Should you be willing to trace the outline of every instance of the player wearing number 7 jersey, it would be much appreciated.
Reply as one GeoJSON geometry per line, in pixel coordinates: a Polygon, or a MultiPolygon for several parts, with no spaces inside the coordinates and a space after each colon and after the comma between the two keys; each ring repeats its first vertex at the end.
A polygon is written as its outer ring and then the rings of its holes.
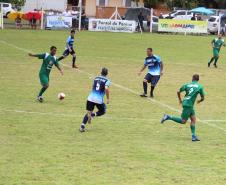
{"type": "Polygon", "coordinates": [[[84,116],[83,121],[80,127],[80,132],[85,132],[85,127],[87,123],[91,123],[91,119],[96,116],[101,116],[105,114],[106,112],[106,106],[104,102],[104,97],[106,93],[107,100],[107,104],[109,104],[109,95],[110,97],[109,90],[110,82],[107,78],[108,73],[108,69],[107,68],[103,68],[101,72],[101,76],[96,77],[94,80],[92,90],[89,96],[88,95],[87,105],[86,103],[87,114],[84,116]],[[93,113],[93,111],[96,106],[98,110],[96,113],[93,113]]]}
{"type": "Polygon", "coordinates": [[[199,75],[198,74],[194,74],[196,75],[193,75],[192,82],[184,85],[181,87],[177,94],[178,94],[178,98],[183,107],[181,118],[167,115],[165,114],[160,122],[163,123],[168,120],[171,120],[177,123],[181,124],[185,124],[190,117],[191,122],[190,126],[192,135],[192,141],[201,141],[197,138],[195,130],[196,118],[194,108],[194,104],[199,93],[201,97],[201,99],[196,102],[199,103],[200,103],[205,100],[204,99],[205,93],[203,88],[201,84],[198,83],[199,79],[199,75]],[[184,98],[182,102],[181,96],[181,93],[184,92],[186,93],[184,98]]]}

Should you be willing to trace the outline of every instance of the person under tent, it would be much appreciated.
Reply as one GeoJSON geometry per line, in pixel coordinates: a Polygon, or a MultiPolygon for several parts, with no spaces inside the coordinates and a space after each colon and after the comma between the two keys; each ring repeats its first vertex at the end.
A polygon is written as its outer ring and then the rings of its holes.
{"type": "Polygon", "coordinates": [[[20,16],[18,15],[15,20],[15,23],[16,29],[21,29],[22,27],[22,20],[20,16]]]}

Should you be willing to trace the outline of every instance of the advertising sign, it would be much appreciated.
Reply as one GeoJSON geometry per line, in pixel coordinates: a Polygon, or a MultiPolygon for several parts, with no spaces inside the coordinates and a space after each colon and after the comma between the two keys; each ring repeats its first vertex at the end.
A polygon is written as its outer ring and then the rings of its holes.
{"type": "Polygon", "coordinates": [[[72,17],[66,16],[62,16],[56,15],[58,16],[47,16],[46,22],[47,20],[47,24],[46,26],[50,28],[71,28],[72,26],[72,17]]]}
{"type": "Polygon", "coordinates": [[[136,23],[135,21],[121,20],[102,19],[101,19],[90,19],[89,22],[89,31],[100,31],[117,32],[124,32],[131,33],[135,32],[136,28],[136,23]]]}
{"type": "Polygon", "coordinates": [[[207,33],[207,21],[199,21],[185,20],[167,19],[159,19],[158,31],[161,32],[174,32],[191,33],[207,33]]]}

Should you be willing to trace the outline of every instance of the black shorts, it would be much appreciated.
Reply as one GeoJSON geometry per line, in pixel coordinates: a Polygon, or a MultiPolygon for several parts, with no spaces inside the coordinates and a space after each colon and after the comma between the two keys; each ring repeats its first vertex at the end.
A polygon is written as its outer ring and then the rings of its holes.
{"type": "Polygon", "coordinates": [[[63,56],[68,56],[70,53],[71,55],[75,54],[75,52],[73,48],[72,47],[70,52],[69,49],[67,49],[63,52],[63,56]]]}
{"type": "Polygon", "coordinates": [[[156,86],[158,82],[160,79],[160,75],[155,75],[155,76],[150,74],[149,72],[148,75],[147,73],[144,79],[146,79],[149,84],[150,82],[152,86],[156,86]]]}
{"type": "Polygon", "coordinates": [[[105,113],[106,111],[106,106],[103,102],[103,104],[99,104],[89,101],[87,101],[86,107],[87,111],[93,111],[96,106],[98,110],[98,111],[103,112],[105,113]]]}

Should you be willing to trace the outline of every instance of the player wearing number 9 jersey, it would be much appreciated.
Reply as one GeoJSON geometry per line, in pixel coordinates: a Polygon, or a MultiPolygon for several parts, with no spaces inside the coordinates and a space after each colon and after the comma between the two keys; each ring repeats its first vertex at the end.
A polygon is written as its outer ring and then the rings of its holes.
{"type": "Polygon", "coordinates": [[[197,103],[200,103],[205,100],[204,99],[205,93],[203,88],[201,84],[198,83],[199,79],[199,75],[195,74],[193,77],[192,82],[187,84],[183,85],[178,92],[178,98],[183,107],[183,112],[182,110],[181,118],[176,117],[167,115],[165,114],[161,121],[161,123],[163,123],[168,120],[172,120],[173,121],[181,124],[185,124],[190,117],[191,120],[191,124],[190,126],[192,134],[192,141],[201,141],[197,138],[195,130],[196,118],[194,109],[194,105],[198,95],[200,94],[201,98],[197,103]],[[181,93],[184,92],[186,93],[184,98],[182,102],[181,96],[181,93]]]}
{"type": "Polygon", "coordinates": [[[80,127],[80,132],[84,132],[85,131],[85,127],[87,123],[91,123],[91,119],[96,116],[101,116],[105,114],[106,112],[106,106],[104,102],[104,97],[106,93],[107,101],[107,105],[109,102],[109,95],[110,97],[109,90],[110,82],[107,78],[108,73],[108,69],[107,68],[103,68],[101,72],[101,76],[99,76],[94,79],[92,90],[89,96],[88,95],[87,105],[86,103],[87,114],[84,116],[83,121],[80,127]],[[95,107],[99,110],[95,113],[93,113],[95,107]]]}

